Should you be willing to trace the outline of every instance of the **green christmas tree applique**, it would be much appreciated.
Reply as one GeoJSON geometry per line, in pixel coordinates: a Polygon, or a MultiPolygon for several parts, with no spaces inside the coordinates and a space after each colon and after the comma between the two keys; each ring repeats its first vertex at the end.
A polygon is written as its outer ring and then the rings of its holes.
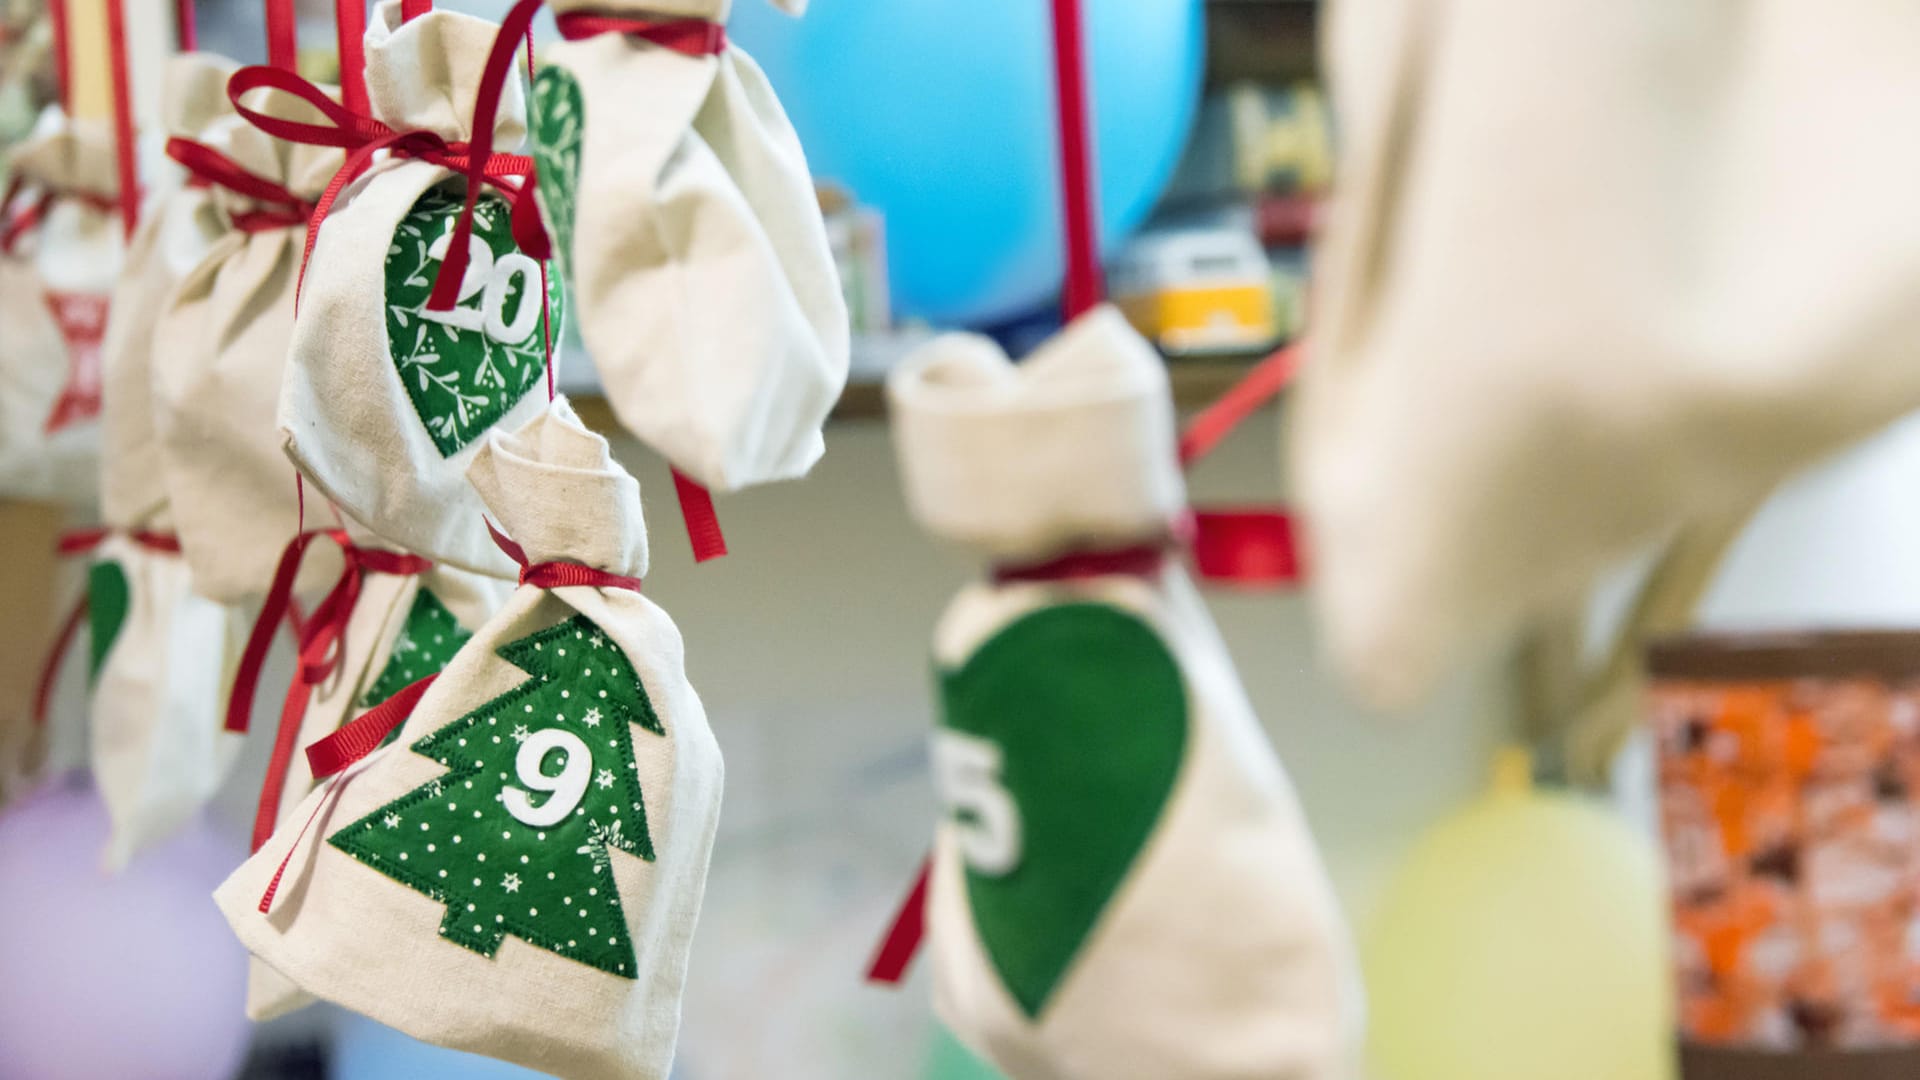
{"type": "Polygon", "coordinates": [[[421,678],[438,673],[471,636],[446,607],[429,589],[421,588],[416,594],[402,628],[379,675],[360,701],[361,708],[373,708],[421,678]]]}
{"type": "Polygon", "coordinates": [[[536,166],[536,196],[556,254],[570,280],[574,271],[571,262],[575,216],[575,195],[581,164],[584,122],[584,98],[577,81],[567,70],[549,65],[538,72],[532,86],[533,123],[531,144],[536,166]]]}
{"type": "Polygon", "coordinates": [[[130,608],[131,594],[129,580],[124,568],[119,563],[109,560],[94,562],[89,569],[87,601],[90,652],[89,681],[96,679],[124,624],[130,608]]]}
{"type": "Polygon", "coordinates": [[[512,238],[509,208],[503,199],[489,191],[477,201],[468,265],[452,311],[428,311],[427,305],[453,233],[463,197],[444,187],[433,187],[423,193],[397,227],[385,261],[387,334],[398,376],[436,448],[447,458],[462,450],[511,410],[544,377],[548,334],[557,334],[562,318],[563,292],[557,280],[549,282],[545,318],[540,298],[541,264],[518,250],[512,238]]]}
{"type": "Polygon", "coordinates": [[[500,648],[498,654],[531,676],[528,680],[413,744],[411,749],[446,766],[448,772],[338,831],[328,841],[340,851],[447,906],[440,933],[446,940],[491,957],[508,935],[618,977],[636,978],[637,963],[612,869],[613,849],[651,861],[655,855],[639,780],[632,725],[662,737],[666,734],[630,661],[589,618],[578,616],[500,648]]]}

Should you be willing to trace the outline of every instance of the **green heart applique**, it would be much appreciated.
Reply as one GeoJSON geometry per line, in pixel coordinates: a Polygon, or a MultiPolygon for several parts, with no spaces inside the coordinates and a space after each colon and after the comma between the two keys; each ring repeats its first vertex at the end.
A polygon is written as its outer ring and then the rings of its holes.
{"type": "Polygon", "coordinates": [[[87,602],[90,649],[89,680],[97,679],[105,660],[125,623],[130,607],[130,583],[124,568],[117,562],[104,560],[93,563],[89,570],[87,602]]]}
{"type": "Polygon", "coordinates": [[[431,590],[424,588],[418,590],[385,664],[372,685],[359,702],[360,708],[373,708],[425,676],[440,672],[471,635],[431,590]]]}
{"type": "Polygon", "coordinates": [[[558,280],[549,281],[545,311],[540,301],[541,265],[515,247],[507,203],[490,191],[477,201],[469,263],[453,310],[442,312],[425,310],[463,202],[461,196],[443,186],[425,191],[397,227],[385,261],[387,333],[398,376],[438,451],[449,458],[474,441],[544,379],[548,335],[557,340],[562,320],[563,291],[558,280]]]}
{"type": "Polygon", "coordinates": [[[1119,888],[1162,815],[1183,758],[1188,726],[1186,685],[1173,656],[1153,629],[1134,615],[1102,604],[1071,604],[1043,609],[1009,624],[958,669],[941,675],[946,716],[935,744],[935,773],[967,862],[966,885],[978,935],[1010,993],[1031,1019],[1038,1017],[1119,888]]]}
{"type": "Polygon", "coordinates": [[[544,220],[550,230],[554,251],[570,280],[574,271],[571,262],[575,216],[575,196],[581,163],[584,121],[584,98],[577,81],[567,70],[549,65],[538,72],[532,84],[532,153],[536,163],[536,195],[544,220]]]}

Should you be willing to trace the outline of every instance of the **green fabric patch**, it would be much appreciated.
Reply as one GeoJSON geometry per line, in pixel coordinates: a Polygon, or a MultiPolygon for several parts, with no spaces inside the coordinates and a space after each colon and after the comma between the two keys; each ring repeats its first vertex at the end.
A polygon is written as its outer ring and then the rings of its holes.
{"type": "Polygon", "coordinates": [[[89,681],[96,680],[111,649],[121,631],[130,609],[130,583],[124,568],[117,562],[102,560],[93,563],[89,570],[87,602],[90,649],[89,681]]]}
{"type": "Polygon", "coordinates": [[[936,770],[967,860],[966,883],[977,932],[1008,990],[1030,1018],[1038,1018],[1159,821],[1182,762],[1188,726],[1187,690],[1177,663],[1154,629],[1135,616],[1105,604],[1072,604],[1042,609],[1011,623],[980,648],[960,669],[942,674],[945,728],[936,744],[936,770]]]}
{"type": "Polygon", "coordinates": [[[650,861],[654,860],[630,725],[666,734],[635,671],[615,643],[583,615],[501,647],[497,654],[534,677],[411,745],[411,749],[446,766],[450,771],[334,833],[328,842],[352,857],[447,906],[440,933],[446,940],[491,957],[508,934],[620,978],[636,978],[638,968],[610,862],[613,848],[650,861]]]}
{"type": "Polygon", "coordinates": [[[421,588],[417,593],[381,672],[359,702],[361,708],[372,708],[418,680],[441,671],[453,656],[471,637],[471,632],[462,627],[446,606],[429,589],[421,588]]]}
{"type": "Polygon", "coordinates": [[[575,218],[575,196],[581,164],[584,123],[584,97],[576,79],[565,69],[550,65],[538,70],[532,85],[532,117],[531,148],[537,167],[536,197],[558,258],[570,281],[574,272],[571,261],[575,218]]]}
{"type": "Polygon", "coordinates": [[[563,292],[557,279],[549,282],[546,320],[540,300],[541,265],[514,246],[508,204],[493,192],[484,193],[477,203],[469,262],[454,309],[442,313],[425,310],[462,205],[462,195],[438,185],[423,193],[397,227],[385,261],[386,327],[398,376],[437,449],[448,458],[473,442],[543,380],[547,321],[556,331],[562,321],[563,292]]]}

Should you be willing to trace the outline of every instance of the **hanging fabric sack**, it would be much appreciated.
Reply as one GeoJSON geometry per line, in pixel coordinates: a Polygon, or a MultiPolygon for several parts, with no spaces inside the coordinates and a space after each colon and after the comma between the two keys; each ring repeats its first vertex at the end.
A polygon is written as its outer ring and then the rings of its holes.
{"type": "Polygon", "coordinates": [[[215,895],[247,949],[302,988],[429,1042],[496,1057],[572,1080],[665,1080],[673,1057],[682,987],[719,807],[723,766],[699,700],[686,680],[681,639],[669,616],[638,592],[648,550],[637,485],[562,401],[517,431],[490,435],[473,460],[472,479],[522,567],[520,589],[461,649],[439,678],[308,749],[317,773],[335,773],[215,895]],[[370,753],[401,720],[397,740],[370,753]]]}
{"type": "Polygon", "coordinates": [[[1287,777],[1269,745],[1210,617],[1171,552],[1187,507],[1164,363],[1112,307],[1098,307],[1017,367],[987,338],[949,334],[919,349],[888,382],[908,507],[929,531],[995,560],[990,580],[964,587],[939,623],[933,647],[944,713],[933,740],[935,781],[948,811],[937,828],[926,906],[936,1014],[962,1041],[1011,1076],[1041,1080],[1350,1080],[1357,1061],[1359,983],[1342,919],[1287,777]]]}
{"type": "Polygon", "coordinates": [[[1920,123],[1920,8],[1897,3],[1818,5],[1589,0],[1548,6],[1517,0],[1443,5],[1357,0],[1332,7],[1327,36],[1342,155],[1324,243],[1316,253],[1312,351],[1288,425],[1295,479],[1312,533],[1314,593],[1332,658],[1362,692],[1385,705],[1413,700],[1471,646],[1492,644],[1524,619],[1571,599],[1600,572],[1689,524],[1709,523],[1754,505],[1778,480],[1920,406],[1920,369],[1910,355],[1920,329],[1920,144],[1905,136],[1920,123]]]}
{"type": "MultiPolygon", "coordinates": [[[[451,310],[430,310],[428,300],[463,204],[464,145],[495,23],[456,13],[434,11],[405,22],[399,0],[377,4],[365,40],[367,87],[374,117],[359,119],[322,97],[331,126],[266,124],[268,132],[350,146],[349,175],[364,165],[366,171],[319,207],[320,224],[306,266],[278,416],[286,450],[312,482],[347,515],[407,551],[469,570],[509,575],[513,568],[485,533],[480,502],[464,474],[489,429],[515,427],[544,412],[549,347],[558,347],[562,310],[559,283],[515,244],[507,200],[531,168],[529,159],[488,153],[465,269],[451,310]]],[[[525,136],[523,89],[517,77],[510,79],[490,132],[493,144],[516,149],[525,136]]],[[[291,84],[275,69],[247,69],[241,77],[291,84]]]]}

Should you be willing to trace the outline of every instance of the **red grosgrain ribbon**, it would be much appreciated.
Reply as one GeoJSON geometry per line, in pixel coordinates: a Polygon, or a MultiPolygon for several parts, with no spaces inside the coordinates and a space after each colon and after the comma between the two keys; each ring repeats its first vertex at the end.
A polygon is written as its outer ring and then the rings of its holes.
{"type": "Polygon", "coordinates": [[[559,561],[531,563],[523,547],[500,531],[489,519],[485,524],[496,545],[520,566],[519,583],[547,590],[568,587],[585,587],[621,589],[637,592],[642,591],[642,578],[616,574],[578,563],[559,561]]]}
{"type": "Polygon", "coordinates": [[[315,207],[284,186],[254,174],[216,149],[188,138],[169,138],[165,148],[169,157],[187,169],[193,181],[220,188],[262,204],[258,209],[241,212],[232,216],[233,227],[245,232],[262,232],[274,229],[306,226],[315,207]]]}
{"type": "Polygon", "coordinates": [[[175,8],[178,49],[182,52],[193,52],[198,50],[197,20],[195,15],[194,0],[176,0],[175,8]]]}
{"type": "Polygon", "coordinates": [[[403,23],[407,22],[433,11],[432,0],[402,0],[401,9],[403,23]]]}
{"type": "Polygon", "coordinates": [[[338,664],[343,639],[367,573],[416,576],[430,570],[433,564],[420,556],[356,547],[342,529],[303,532],[295,537],[283,554],[266,601],[251,634],[229,698],[226,730],[243,733],[249,728],[254,697],[274,627],[286,614],[301,562],[315,538],[324,537],[339,546],[344,556],[343,570],[334,587],[306,621],[300,632],[296,674],[287,692],[256,815],[252,849],[257,851],[272,833],[301,723],[315,687],[332,675],[338,664]]]}
{"type": "Polygon", "coordinates": [[[1280,349],[1263,360],[1225,394],[1201,412],[1189,423],[1180,440],[1180,459],[1183,466],[1190,466],[1210,453],[1247,419],[1286,388],[1297,376],[1304,358],[1304,348],[1298,343],[1280,349]]]}
{"type": "MultiPolygon", "coordinates": [[[[1228,509],[1199,509],[1194,516],[1192,551],[1196,573],[1205,582],[1252,588],[1269,588],[1295,584],[1301,579],[1301,565],[1292,517],[1279,507],[1248,507],[1228,509]]],[[[1280,349],[1256,365],[1241,381],[1189,423],[1180,441],[1181,465],[1189,467],[1209,454],[1250,416],[1278,395],[1298,375],[1305,351],[1297,344],[1280,349]]]]}
{"type": "Polygon", "coordinates": [[[138,150],[132,104],[132,77],[128,53],[124,0],[106,0],[109,56],[112,79],[113,114],[117,154],[119,198],[124,234],[130,241],[138,226],[141,198],[139,179],[138,150]]]}
{"type": "MultiPolygon", "coordinates": [[[[15,251],[19,239],[42,223],[54,204],[61,201],[77,202],[102,213],[115,213],[120,205],[117,199],[111,196],[71,189],[41,189],[33,203],[8,217],[0,226],[0,253],[11,254],[15,251]]],[[[16,176],[0,205],[10,210],[19,190],[21,180],[16,176]]]]}
{"type": "Polygon", "coordinates": [[[1103,290],[1095,222],[1097,215],[1097,164],[1094,159],[1089,93],[1084,54],[1084,24],[1081,0],[1053,0],[1052,8],[1056,105],[1060,141],[1064,236],[1068,269],[1063,295],[1064,316],[1071,321],[1100,302],[1103,290]]]}
{"type": "Polygon", "coordinates": [[[333,776],[377,749],[412,713],[426,691],[438,677],[437,673],[425,677],[396,692],[393,696],[331,734],[308,746],[306,752],[312,776],[317,780],[333,776]]]}
{"type": "MultiPolygon", "coordinates": [[[[34,698],[32,720],[35,727],[44,728],[48,721],[54,685],[65,657],[87,613],[88,594],[84,589],[65,618],[43,663],[34,698]]],[[[66,531],[56,540],[56,553],[62,558],[88,553],[97,548],[113,531],[103,528],[66,531]]],[[[127,535],[137,544],[149,550],[177,555],[181,550],[177,536],[136,529],[127,535]]]]}
{"type": "MultiPolygon", "coordinates": [[[[492,152],[495,121],[514,56],[544,0],[518,0],[503,19],[483,69],[476,96],[466,198],[427,306],[432,310],[450,310],[457,302],[458,289],[467,267],[475,206],[481,190],[479,168],[492,152]]],[[[617,33],[692,56],[715,55],[725,48],[724,27],[704,20],[647,20],[571,13],[557,19],[562,34],[570,39],[617,33]]],[[[537,228],[530,184],[515,198],[512,217],[516,242],[529,256],[544,260],[551,255],[544,229],[537,228]]]]}
{"type": "Polygon", "coordinates": [[[48,0],[47,8],[52,40],[53,63],[56,82],[57,99],[63,111],[71,112],[71,84],[70,73],[71,57],[66,0],[48,0]]]}
{"type": "MultiPolygon", "coordinates": [[[[262,132],[288,142],[340,148],[348,152],[345,161],[320,197],[309,222],[300,276],[296,284],[296,297],[321,226],[343,189],[370,164],[374,155],[384,149],[392,155],[425,161],[460,173],[517,197],[522,186],[507,179],[531,177],[534,164],[529,156],[474,152],[470,144],[449,141],[427,130],[398,131],[373,117],[354,111],[333,100],[324,90],[292,73],[274,67],[250,66],[235,73],[228,82],[228,95],[237,113],[262,132]],[[265,115],[242,104],[243,95],[263,87],[291,94],[310,104],[331,123],[309,123],[265,115]]],[[[456,244],[452,250],[466,250],[456,244]]]]}
{"type": "Polygon", "coordinates": [[[728,550],[709,489],[674,468],[670,472],[696,564],[726,555],[728,550]]]}
{"type": "Polygon", "coordinates": [[[929,856],[922,863],[913,886],[898,910],[868,968],[867,981],[894,986],[902,981],[924,937],[926,900],[933,863],[929,856]]]}

